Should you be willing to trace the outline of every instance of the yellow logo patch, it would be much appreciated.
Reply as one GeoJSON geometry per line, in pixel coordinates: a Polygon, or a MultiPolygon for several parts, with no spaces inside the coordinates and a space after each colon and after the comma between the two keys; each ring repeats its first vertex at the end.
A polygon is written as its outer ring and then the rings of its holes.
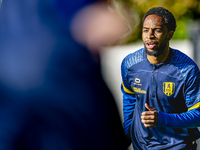
{"type": "Polygon", "coordinates": [[[171,82],[164,82],[163,85],[163,92],[166,94],[164,95],[171,96],[175,91],[175,83],[171,82]]]}

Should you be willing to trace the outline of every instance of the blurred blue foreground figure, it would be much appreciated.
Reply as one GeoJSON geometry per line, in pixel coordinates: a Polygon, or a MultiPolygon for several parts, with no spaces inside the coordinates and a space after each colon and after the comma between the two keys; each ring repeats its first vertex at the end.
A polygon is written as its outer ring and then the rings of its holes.
{"type": "Polygon", "coordinates": [[[115,102],[107,87],[101,77],[99,62],[86,47],[79,44],[71,37],[70,26],[73,17],[80,8],[92,3],[92,1],[80,0],[67,1],[65,0],[30,0],[6,0],[2,2],[0,24],[0,121],[0,150],[124,150],[124,136],[121,122],[115,102]]]}

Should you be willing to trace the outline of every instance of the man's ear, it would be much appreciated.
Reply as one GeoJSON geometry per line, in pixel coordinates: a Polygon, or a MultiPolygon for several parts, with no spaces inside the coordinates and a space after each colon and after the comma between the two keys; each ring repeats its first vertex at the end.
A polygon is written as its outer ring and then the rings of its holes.
{"type": "Polygon", "coordinates": [[[171,40],[172,36],[173,38],[174,32],[172,29],[168,34],[168,39],[171,40]]]}

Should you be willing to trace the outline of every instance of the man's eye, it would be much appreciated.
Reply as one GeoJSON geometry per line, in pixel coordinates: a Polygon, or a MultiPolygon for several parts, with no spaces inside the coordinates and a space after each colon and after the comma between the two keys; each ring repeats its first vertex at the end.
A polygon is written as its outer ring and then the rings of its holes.
{"type": "Polygon", "coordinates": [[[163,31],[161,30],[156,30],[156,32],[161,33],[163,31]]]}
{"type": "Polygon", "coordinates": [[[148,32],[148,30],[143,30],[143,32],[148,32]]]}

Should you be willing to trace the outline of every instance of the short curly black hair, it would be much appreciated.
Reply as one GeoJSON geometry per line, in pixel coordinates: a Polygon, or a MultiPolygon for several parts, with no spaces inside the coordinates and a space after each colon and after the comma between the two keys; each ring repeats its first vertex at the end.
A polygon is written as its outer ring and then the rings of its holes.
{"type": "Polygon", "coordinates": [[[154,7],[150,9],[146,12],[146,13],[143,19],[143,24],[144,22],[144,21],[147,16],[152,14],[160,16],[164,18],[164,23],[167,27],[168,31],[172,31],[171,30],[175,31],[176,29],[176,21],[174,15],[168,10],[162,7],[154,7]]]}

